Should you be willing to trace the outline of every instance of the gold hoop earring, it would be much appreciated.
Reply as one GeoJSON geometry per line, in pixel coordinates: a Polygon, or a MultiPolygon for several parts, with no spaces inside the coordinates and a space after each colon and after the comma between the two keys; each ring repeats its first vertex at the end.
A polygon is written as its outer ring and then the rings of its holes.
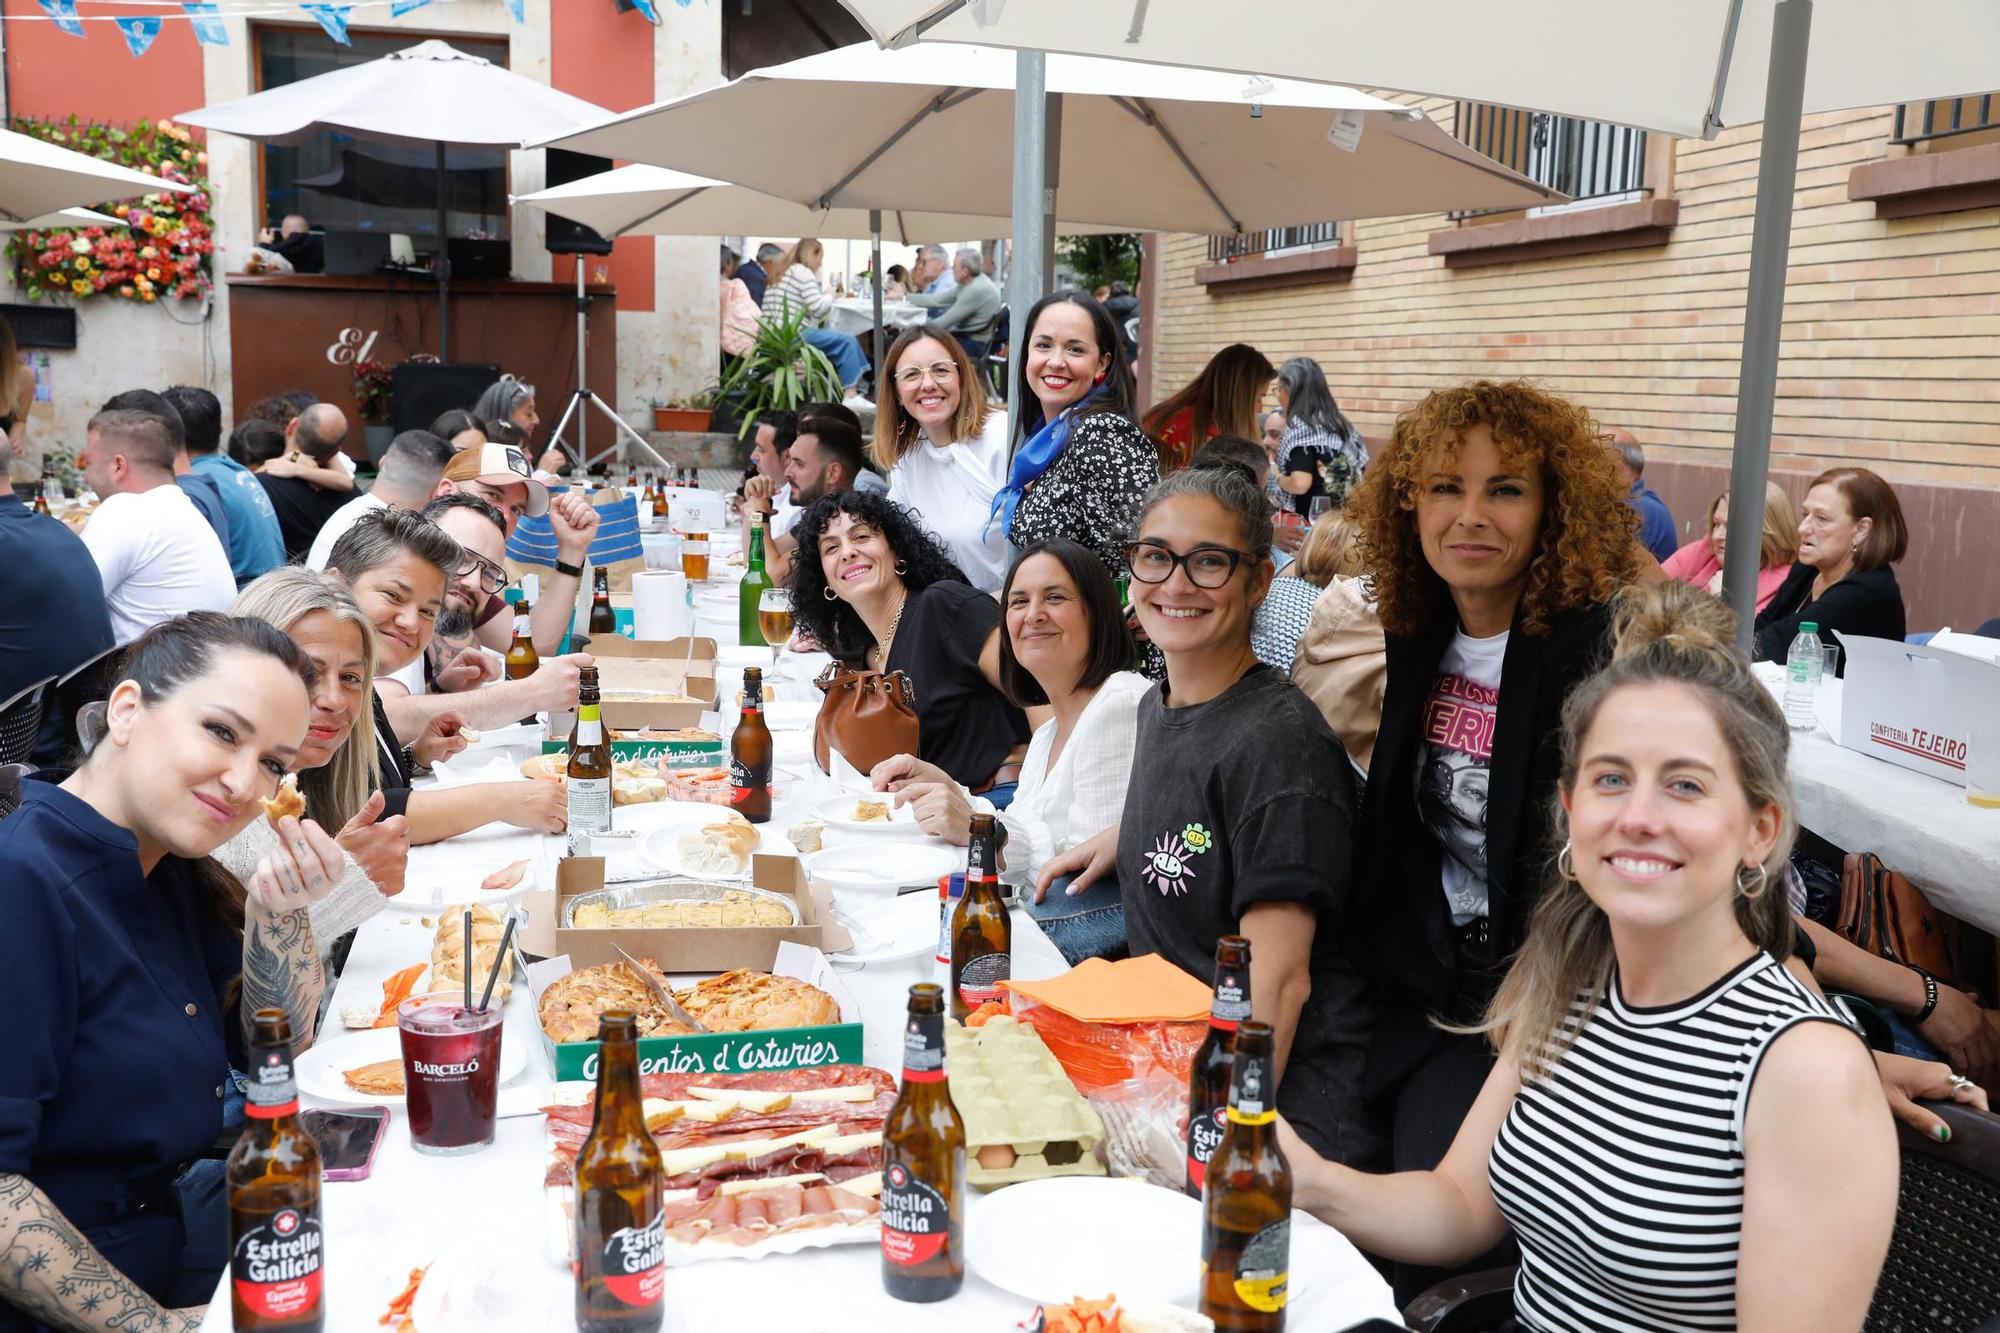
{"type": "Polygon", "coordinates": [[[1572,846],[1567,840],[1558,853],[1556,860],[1556,867],[1560,876],[1566,881],[1574,882],[1578,879],[1574,871],[1572,846]]]}
{"type": "Polygon", "coordinates": [[[1753,866],[1745,864],[1739,867],[1736,876],[1736,887],[1739,894],[1747,901],[1754,902],[1761,898],[1769,886],[1769,871],[1761,864],[1753,866]],[[1755,889],[1753,891],[1746,882],[1746,872],[1754,872],[1755,889]]]}

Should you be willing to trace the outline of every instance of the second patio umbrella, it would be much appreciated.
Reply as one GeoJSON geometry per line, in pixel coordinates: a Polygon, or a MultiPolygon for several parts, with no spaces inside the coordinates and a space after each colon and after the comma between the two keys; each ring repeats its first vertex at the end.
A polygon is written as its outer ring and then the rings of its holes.
{"type": "Polygon", "coordinates": [[[73,219],[51,219],[44,216],[80,206],[103,203],[165,191],[186,193],[192,187],[173,183],[21,133],[0,129],[0,220],[7,230],[78,225],[73,219]]]}

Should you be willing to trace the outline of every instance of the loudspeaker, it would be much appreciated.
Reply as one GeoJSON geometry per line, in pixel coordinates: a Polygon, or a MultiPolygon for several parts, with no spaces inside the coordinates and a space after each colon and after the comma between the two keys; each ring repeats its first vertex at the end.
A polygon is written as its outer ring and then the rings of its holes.
{"type": "Polygon", "coordinates": [[[496,364],[418,362],[406,361],[395,365],[392,374],[392,426],[396,433],[414,429],[427,429],[438,416],[454,408],[471,409],[481,394],[500,379],[501,367],[496,364]]]}
{"type": "MultiPolygon", "coordinates": [[[[590,228],[545,210],[545,247],[552,254],[610,255],[613,248],[612,241],[590,228]]],[[[610,158],[553,148],[545,150],[545,179],[547,187],[553,187],[611,170],[613,164],[610,158]]]]}

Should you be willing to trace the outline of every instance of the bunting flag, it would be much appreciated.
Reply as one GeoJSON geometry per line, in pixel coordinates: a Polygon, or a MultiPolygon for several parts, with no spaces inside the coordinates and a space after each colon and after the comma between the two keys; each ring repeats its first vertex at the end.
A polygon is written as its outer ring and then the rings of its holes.
{"type": "Polygon", "coordinates": [[[352,4],[309,3],[300,6],[315,19],[330,38],[342,45],[352,45],[348,34],[349,18],[353,8],[352,4]]]}
{"type": "Polygon", "coordinates": [[[392,0],[390,16],[394,18],[400,17],[429,5],[432,0],[392,0]]]}
{"type": "Polygon", "coordinates": [[[144,55],[161,31],[162,20],[159,16],[118,18],[113,20],[124,37],[131,55],[136,58],[144,55]]]}
{"type": "Polygon", "coordinates": [[[85,37],[85,29],[76,15],[76,0],[40,0],[40,6],[59,31],[72,36],[85,37]]]}
{"type": "Polygon", "coordinates": [[[525,22],[525,0],[506,0],[513,19],[517,24],[525,22]]]}
{"type": "MultiPolygon", "coordinates": [[[[634,0],[634,6],[653,26],[659,26],[661,22],[654,0],[634,0]]],[[[684,7],[687,0],[682,0],[684,7]]]]}
{"type": "Polygon", "coordinates": [[[181,6],[189,17],[190,25],[199,44],[225,46],[229,44],[227,28],[218,15],[218,5],[201,0],[191,0],[181,6]]]}

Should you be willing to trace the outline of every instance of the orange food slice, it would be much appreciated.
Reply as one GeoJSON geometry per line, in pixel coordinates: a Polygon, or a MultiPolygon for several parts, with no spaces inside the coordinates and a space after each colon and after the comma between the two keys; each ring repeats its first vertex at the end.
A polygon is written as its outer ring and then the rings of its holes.
{"type": "Polygon", "coordinates": [[[383,1003],[372,1026],[376,1028],[393,1027],[397,1025],[397,1007],[413,993],[416,982],[427,967],[428,963],[417,963],[393,974],[383,982],[383,1003]]]}

